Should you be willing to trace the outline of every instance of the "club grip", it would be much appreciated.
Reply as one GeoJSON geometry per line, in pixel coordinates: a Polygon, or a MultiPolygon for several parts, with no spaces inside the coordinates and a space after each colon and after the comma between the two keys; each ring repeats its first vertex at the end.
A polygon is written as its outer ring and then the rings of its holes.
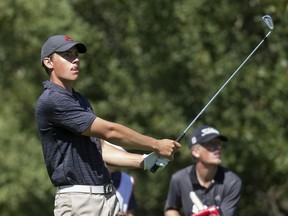
{"type": "Polygon", "coordinates": [[[187,133],[183,132],[177,137],[178,138],[174,141],[179,142],[180,142],[185,135],[187,133]]]}

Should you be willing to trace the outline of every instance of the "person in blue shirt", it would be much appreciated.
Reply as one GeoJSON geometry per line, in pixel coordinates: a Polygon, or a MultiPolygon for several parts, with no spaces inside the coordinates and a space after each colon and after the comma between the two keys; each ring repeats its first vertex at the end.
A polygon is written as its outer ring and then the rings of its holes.
{"type": "Polygon", "coordinates": [[[119,215],[126,216],[134,216],[135,214],[135,210],[137,206],[137,202],[135,197],[134,190],[135,181],[134,177],[123,171],[116,170],[110,167],[109,168],[111,178],[113,185],[116,191],[116,195],[118,199],[120,207],[120,211],[119,215]]]}

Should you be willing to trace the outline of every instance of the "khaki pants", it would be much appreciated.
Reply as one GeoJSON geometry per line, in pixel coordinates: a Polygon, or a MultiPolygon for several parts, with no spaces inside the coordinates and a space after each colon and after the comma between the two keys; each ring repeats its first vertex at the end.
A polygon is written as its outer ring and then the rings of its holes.
{"type": "Polygon", "coordinates": [[[100,194],[78,193],[57,193],[55,197],[55,201],[54,216],[78,216],[82,215],[89,216],[116,216],[119,212],[119,203],[114,192],[108,194],[100,194]]]}

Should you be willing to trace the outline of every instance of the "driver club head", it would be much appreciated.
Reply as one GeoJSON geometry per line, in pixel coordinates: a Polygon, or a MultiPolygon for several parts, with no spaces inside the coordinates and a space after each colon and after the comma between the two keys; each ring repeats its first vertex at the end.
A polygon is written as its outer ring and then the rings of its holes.
{"type": "Polygon", "coordinates": [[[262,18],[262,19],[268,27],[268,28],[272,30],[274,27],[273,21],[270,15],[264,15],[262,18]]]}

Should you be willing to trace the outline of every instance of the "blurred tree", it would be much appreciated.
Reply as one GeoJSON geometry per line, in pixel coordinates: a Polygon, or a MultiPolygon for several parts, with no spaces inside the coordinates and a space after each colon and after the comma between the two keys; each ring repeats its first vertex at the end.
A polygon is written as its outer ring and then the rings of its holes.
{"type": "MultiPolygon", "coordinates": [[[[274,20],[275,28],[267,40],[249,60],[237,75],[200,117],[191,130],[201,123],[214,125],[230,138],[230,142],[224,148],[224,164],[237,172],[243,180],[244,185],[239,215],[288,215],[288,187],[285,177],[287,172],[288,162],[286,155],[288,134],[286,127],[288,115],[286,107],[287,87],[288,43],[285,39],[288,32],[287,0],[245,0],[240,2],[197,0],[179,0],[171,2],[160,0],[137,1],[65,0],[51,3],[47,2],[14,0],[1,2],[0,27],[1,25],[0,64],[1,68],[0,81],[2,108],[0,112],[1,149],[0,154],[0,215],[51,215],[53,210],[54,190],[46,173],[34,120],[34,108],[36,100],[42,90],[41,82],[47,78],[41,67],[39,54],[42,43],[52,34],[67,34],[76,40],[86,42],[89,51],[81,58],[81,75],[76,87],[90,99],[97,115],[109,120],[123,123],[138,131],[161,138],[165,137],[176,138],[199,112],[224,82],[256,46],[268,31],[261,18],[265,14],[270,14],[274,20]]],[[[183,148],[175,154],[175,159],[163,170],[155,174],[139,171],[128,171],[136,177],[136,194],[139,206],[136,215],[163,215],[163,209],[171,173],[191,163],[186,137],[181,141],[183,148]]]]}

